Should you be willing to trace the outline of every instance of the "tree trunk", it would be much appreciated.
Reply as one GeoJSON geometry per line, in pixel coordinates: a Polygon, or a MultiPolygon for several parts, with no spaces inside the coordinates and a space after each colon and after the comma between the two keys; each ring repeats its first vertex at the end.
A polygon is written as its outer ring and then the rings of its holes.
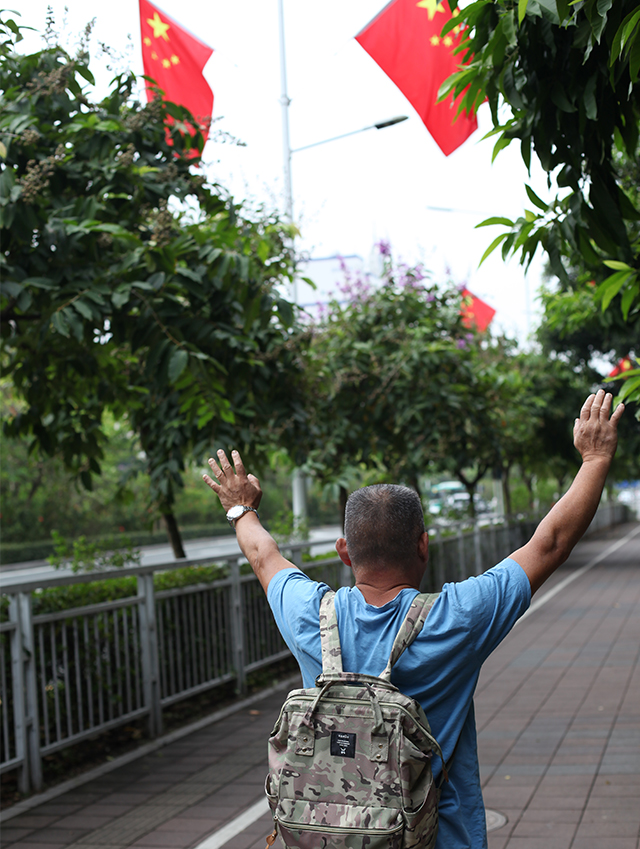
{"type": "Polygon", "coordinates": [[[534,475],[527,473],[523,466],[519,466],[522,476],[524,482],[528,493],[528,508],[530,512],[534,512],[534,489],[533,485],[534,475]]]}
{"type": "Polygon", "coordinates": [[[486,466],[480,467],[472,480],[467,478],[463,471],[458,468],[455,473],[457,478],[462,483],[470,497],[469,510],[469,515],[471,519],[475,519],[476,515],[475,500],[475,493],[477,485],[486,472],[486,466]]]}
{"type": "Polygon", "coordinates": [[[174,513],[170,511],[162,514],[168,536],[174,555],[178,559],[182,559],[186,558],[178,525],[174,513]]]}
{"type": "Polygon", "coordinates": [[[511,517],[512,513],[512,507],[510,485],[510,466],[508,465],[502,469],[502,487],[505,510],[507,518],[511,517]]]}
{"type": "Polygon", "coordinates": [[[339,490],[339,497],[341,514],[342,528],[344,534],[345,515],[346,509],[346,505],[348,498],[348,493],[346,488],[340,485],[339,490]]]}
{"type": "Polygon", "coordinates": [[[418,475],[410,475],[410,482],[411,486],[416,492],[422,501],[422,494],[420,486],[419,479],[418,475]]]}
{"type": "Polygon", "coordinates": [[[475,519],[476,517],[475,497],[476,483],[474,482],[473,484],[469,484],[466,488],[468,493],[470,497],[469,506],[469,515],[471,519],[475,519]]]}

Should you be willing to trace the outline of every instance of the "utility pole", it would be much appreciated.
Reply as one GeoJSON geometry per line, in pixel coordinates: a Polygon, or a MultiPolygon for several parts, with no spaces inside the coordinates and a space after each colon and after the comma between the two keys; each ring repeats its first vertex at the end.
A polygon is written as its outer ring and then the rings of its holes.
{"type": "MultiPolygon", "coordinates": [[[[291,151],[289,131],[289,108],[291,101],[288,95],[287,82],[285,41],[283,0],[278,0],[279,33],[281,85],[281,95],[280,99],[282,120],[283,161],[285,204],[285,213],[289,223],[293,226],[293,200],[291,166],[291,151]]],[[[308,515],[306,494],[305,477],[302,471],[299,467],[294,470],[292,477],[292,505],[294,530],[306,521],[308,515]]],[[[297,304],[297,295],[295,241],[292,234],[289,247],[293,262],[293,271],[291,287],[291,297],[295,308],[297,304]]]]}
{"type": "MultiPolygon", "coordinates": [[[[285,215],[291,225],[293,225],[293,200],[291,158],[293,153],[333,141],[371,129],[382,129],[407,120],[407,116],[400,116],[365,127],[294,149],[291,148],[289,130],[289,108],[291,101],[288,95],[287,82],[283,0],[278,0],[281,94],[280,98],[282,122],[283,163],[285,205],[285,215]]],[[[307,519],[307,506],[305,476],[300,468],[295,468],[292,477],[292,503],[295,528],[307,519]]],[[[298,299],[295,246],[295,239],[292,234],[289,245],[293,261],[293,271],[291,287],[291,299],[295,307],[298,299]]]]}

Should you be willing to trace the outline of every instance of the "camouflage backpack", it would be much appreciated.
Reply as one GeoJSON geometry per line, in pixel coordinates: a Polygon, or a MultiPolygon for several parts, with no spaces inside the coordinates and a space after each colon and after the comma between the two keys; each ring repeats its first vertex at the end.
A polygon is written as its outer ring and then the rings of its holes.
{"type": "MultiPolygon", "coordinates": [[[[379,677],[343,672],[340,642],[332,590],[324,595],[320,607],[320,628],[322,648],[322,674],[318,676],[315,688],[293,690],[288,695],[269,741],[269,771],[265,788],[276,826],[266,843],[269,847],[279,835],[286,849],[434,849],[436,839],[440,790],[434,783],[431,766],[432,752],[444,758],[421,706],[390,683],[392,666],[420,631],[437,595],[417,594],[395,640],[387,666],[379,677]]],[[[449,779],[443,766],[443,778],[449,779]]]]}

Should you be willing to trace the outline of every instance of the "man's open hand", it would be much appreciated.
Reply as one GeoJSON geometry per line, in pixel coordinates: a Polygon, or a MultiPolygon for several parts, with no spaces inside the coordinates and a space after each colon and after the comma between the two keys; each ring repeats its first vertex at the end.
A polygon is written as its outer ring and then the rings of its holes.
{"type": "Polygon", "coordinates": [[[624,410],[624,405],[620,404],[610,417],[613,398],[610,393],[606,393],[601,389],[594,395],[590,395],[586,400],[574,425],[574,445],[580,453],[584,461],[600,458],[604,458],[610,462],[615,453],[617,445],[617,428],[618,422],[624,410]]]}
{"type": "Polygon", "coordinates": [[[232,451],[232,457],[236,471],[232,467],[223,450],[218,450],[217,455],[220,465],[211,457],[208,462],[215,480],[208,475],[203,475],[203,479],[218,496],[225,511],[229,511],[233,506],[243,505],[258,508],[262,495],[259,479],[251,474],[247,475],[238,451],[232,451]]]}

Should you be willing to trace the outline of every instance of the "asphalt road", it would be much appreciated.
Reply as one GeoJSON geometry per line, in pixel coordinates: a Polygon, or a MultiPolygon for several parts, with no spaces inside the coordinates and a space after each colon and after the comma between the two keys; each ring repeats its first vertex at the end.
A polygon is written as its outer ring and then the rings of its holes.
{"type": "MultiPolygon", "coordinates": [[[[234,536],[227,535],[186,541],[184,545],[187,560],[195,560],[207,558],[222,559],[236,555],[240,556],[241,552],[234,536]]],[[[42,577],[50,575],[56,571],[45,559],[4,565],[0,566],[1,574],[20,572],[21,579],[28,577],[42,577]]],[[[310,541],[320,541],[317,545],[312,546],[311,553],[315,555],[333,551],[335,541],[341,533],[341,529],[338,525],[315,528],[310,531],[310,541]]],[[[173,556],[172,548],[167,544],[141,547],[141,565],[150,565],[181,562],[173,556]]]]}

